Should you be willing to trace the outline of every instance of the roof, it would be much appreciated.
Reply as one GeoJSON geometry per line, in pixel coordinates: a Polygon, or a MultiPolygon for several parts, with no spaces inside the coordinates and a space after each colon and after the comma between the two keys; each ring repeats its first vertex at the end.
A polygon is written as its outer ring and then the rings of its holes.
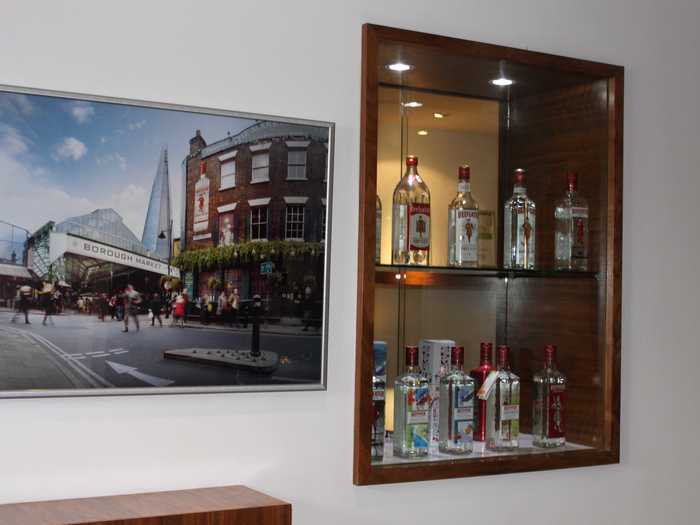
{"type": "Polygon", "coordinates": [[[328,141],[328,128],[320,126],[315,126],[280,122],[266,121],[262,121],[250,126],[237,134],[210,144],[201,150],[201,155],[202,159],[239,145],[266,139],[285,137],[294,138],[308,138],[323,142],[328,141]]]}
{"type": "Polygon", "coordinates": [[[0,263],[0,276],[11,277],[23,279],[34,279],[28,268],[24,266],[9,264],[0,263]]]}

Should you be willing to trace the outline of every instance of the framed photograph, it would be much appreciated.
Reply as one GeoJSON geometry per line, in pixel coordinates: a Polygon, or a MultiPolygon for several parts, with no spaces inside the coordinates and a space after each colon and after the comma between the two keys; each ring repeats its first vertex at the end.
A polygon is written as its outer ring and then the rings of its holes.
{"type": "Polygon", "coordinates": [[[0,185],[3,201],[0,217],[0,397],[199,393],[281,390],[320,390],[326,386],[328,293],[334,124],[325,122],[5,86],[0,86],[0,185]]]}

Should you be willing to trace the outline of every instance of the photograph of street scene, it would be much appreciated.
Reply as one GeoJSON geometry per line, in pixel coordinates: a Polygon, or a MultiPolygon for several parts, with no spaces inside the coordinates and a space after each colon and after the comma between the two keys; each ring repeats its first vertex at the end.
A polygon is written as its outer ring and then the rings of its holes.
{"type": "Polygon", "coordinates": [[[0,191],[4,199],[0,214],[0,395],[70,395],[72,391],[114,393],[123,390],[190,387],[317,389],[325,383],[326,233],[332,133],[331,124],[265,120],[225,114],[14,90],[0,90],[0,191]]]}

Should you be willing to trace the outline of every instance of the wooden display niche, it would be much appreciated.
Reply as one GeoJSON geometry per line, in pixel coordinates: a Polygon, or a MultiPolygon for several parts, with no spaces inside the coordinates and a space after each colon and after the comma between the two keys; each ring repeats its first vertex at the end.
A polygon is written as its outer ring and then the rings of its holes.
{"type": "Polygon", "coordinates": [[[164,525],[168,524],[189,525],[211,524],[224,525],[254,524],[261,525],[291,525],[291,504],[242,486],[222,487],[78,499],[45,501],[0,505],[0,524],[5,525],[164,525]]]}
{"type": "MultiPolygon", "coordinates": [[[[360,203],[358,273],[358,315],[356,360],[354,482],[359,485],[402,482],[598,465],[619,462],[619,422],[620,374],[623,67],[369,24],[363,27],[360,203]],[[424,338],[451,338],[466,347],[465,369],[473,368],[479,339],[512,346],[511,366],[521,379],[521,430],[526,436],[531,430],[532,374],[543,366],[543,344],[554,343],[559,347],[559,365],[568,378],[567,439],[572,445],[562,450],[535,450],[526,446],[514,454],[495,454],[477,449],[467,457],[432,456],[419,462],[388,458],[379,463],[371,461],[373,341],[387,340],[390,355],[387,364],[387,427],[391,419],[391,384],[402,369],[403,347],[424,338]],[[465,108],[478,107],[478,100],[497,103],[497,145],[488,194],[496,213],[493,265],[476,269],[445,268],[440,253],[434,254],[433,267],[393,266],[388,255],[391,213],[390,191],[398,180],[403,157],[418,150],[426,161],[424,176],[430,188],[433,223],[431,245],[445,246],[446,232],[435,228],[448,206],[444,199],[455,186],[443,187],[453,174],[443,175],[437,165],[445,151],[437,121],[433,151],[415,138],[416,125],[428,125],[424,114],[396,111],[390,104],[422,96],[429,106],[442,99],[463,119],[465,108]],[[588,272],[554,271],[553,205],[563,195],[566,171],[579,173],[579,192],[588,200],[590,211],[590,247],[588,272]],[[528,193],[538,205],[536,270],[511,270],[503,268],[502,230],[499,219],[504,201],[511,195],[514,168],[526,168],[528,193]],[[382,195],[382,264],[375,263],[376,197],[382,195]],[[400,60],[414,67],[399,75],[385,66],[400,60]],[[515,82],[506,90],[488,82],[505,74],[515,82]],[[400,122],[388,122],[400,113],[400,122]]],[[[469,133],[465,132],[465,151],[469,149],[469,133]]],[[[460,122],[452,121],[450,127],[460,128],[460,122]]]]}

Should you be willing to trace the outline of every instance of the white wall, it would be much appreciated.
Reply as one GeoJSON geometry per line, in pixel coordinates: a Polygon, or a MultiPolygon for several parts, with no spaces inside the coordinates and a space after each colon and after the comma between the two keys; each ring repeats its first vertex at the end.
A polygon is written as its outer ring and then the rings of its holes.
{"type": "Polygon", "coordinates": [[[480,523],[695,523],[700,461],[697,372],[700,367],[697,331],[700,292],[698,227],[700,184],[699,34],[700,6],[696,0],[639,1],[607,0],[494,0],[227,2],[122,0],[118,2],[4,0],[0,20],[0,81],[4,83],[331,120],[337,122],[329,367],[328,392],[210,396],[0,401],[0,500],[4,502],[242,483],[294,502],[296,524],[467,523],[481,514],[480,523]],[[615,466],[413,484],[357,488],[351,482],[353,412],[361,24],[368,21],[626,65],[623,321],[622,463],[615,466]]]}

